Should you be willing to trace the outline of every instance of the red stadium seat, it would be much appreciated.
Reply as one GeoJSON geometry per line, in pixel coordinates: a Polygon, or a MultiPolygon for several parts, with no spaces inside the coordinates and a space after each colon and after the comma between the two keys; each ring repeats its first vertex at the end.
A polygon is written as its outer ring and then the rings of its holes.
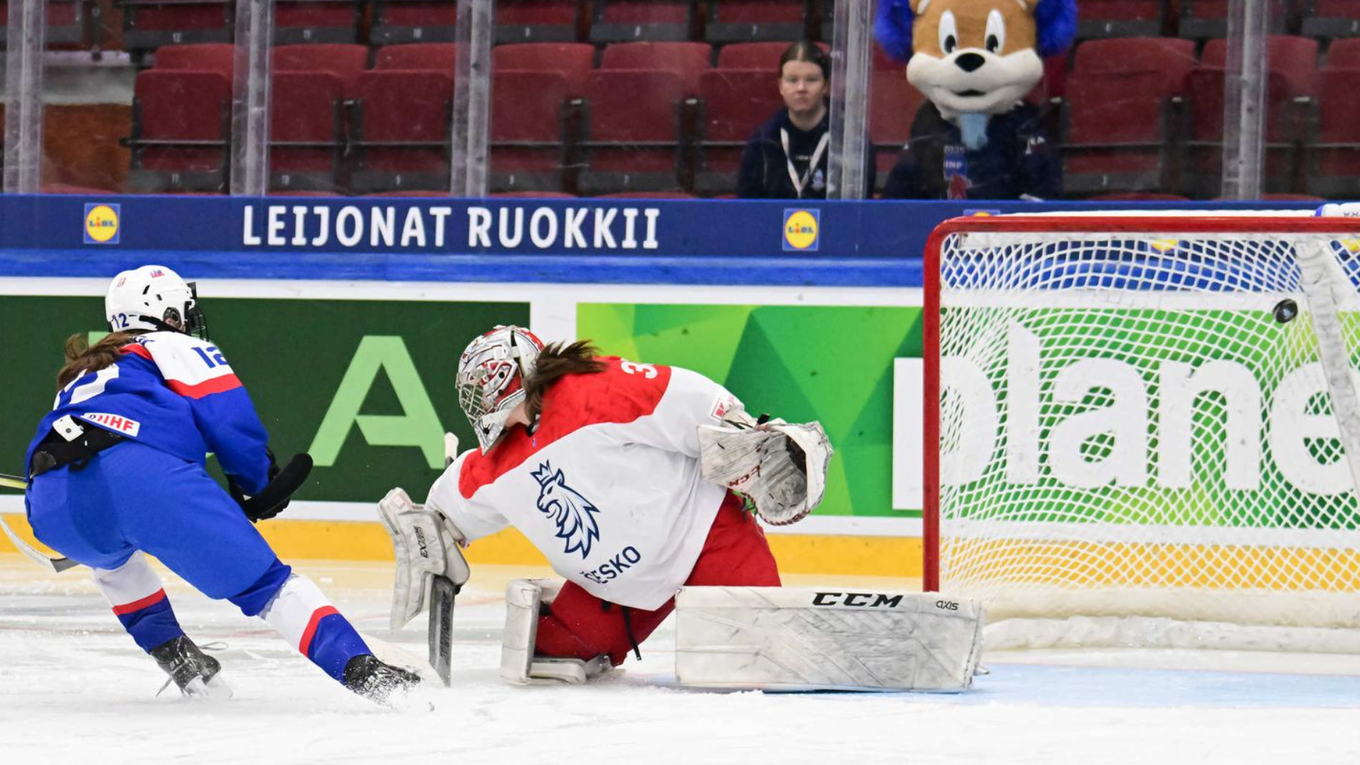
{"type": "Polygon", "coordinates": [[[367,67],[368,49],[361,45],[337,44],[317,44],[313,45],[287,45],[274,47],[271,52],[274,74],[285,72],[324,72],[339,77],[347,95],[351,91],[357,78],[367,67]]]}
{"type": "Polygon", "coordinates": [[[498,70],[493,75],[493,91],[496,95],[491,104],[489,186],[492,191],[564,191],[567,152],[573,141],[568,134],[570,87],[566,78],[560,73],[517,70],[498,70]]]}
{"type": "Polygon", "coordinates": [[[1326,197],[1353,199],[1360,196],[1360,99],[1356,99],[1354,93],[1356,78],[1360,76],[1360,66],[1352,68],[1327,68],[1320,72],[1317,99],[1318,118],[1316,132],[1308,152],[1306,191],[1326,197]]]}
{"type": "Polygon", "coordinates": [[[1360,67],[1360,38],[1334,39],[1328,47],[1325,68],[1340,68],[1351,69],[1360,67]]]}
{"type": "Polygon", "coordinates": [[[269,158],[271,190],[335,192],[339,188],[343,139],[342,105],[346,94],[345,81],[333,74],[321,71],[278,71],[273,74],[271,87],[270,140],[269,158]]]}
{"type": "Polygon", "coordinates": [[[495,27],[496,44],[539,42],[573,42],[578,39],[577,30],[581,17],[581,0],[499,0],[496,4],[495,27]]]}
{"type": "Polygon", "coordinates": [[[200,191],[224,193],[229,162],[230,108],[232,93],[230,80],[220,72],[148,69],[139,73],[135,79],[132,134],[127,143],[131,151],[131,169],[127,182],[128,190],[134,192],[200,191]]]}
{"type": "Polygon", "coordinates": [[[909,83],[901,72],[879,71],[872,74],[868,115],[868,128],[872,150],[875,156],[876,180],[880,190],[885,183],[899,155],[910,139],[911,125],[925,98],[916,88],[909,83]]]}
{"type": "MultiPolygon", "coordinates": [[[[1313,96],[1317,71],[1318,41],[1308,38],[1284,35],[1271,35],[1267,41],[1267,61],[1268,69],[1283,76],[1292,96],[1313,96]]],[[[1226,40],[1214,39],[1206,42],[1201,58],[1201,64],[1207,67],[1224,68],[1226,60],[1226,40]]]]}
{"type": "Polygon", "coordinates": [[[647,40],[654,41],[685,41],[691,39],[696,4],[694,0],[592,0],[592,19],[589,41],[596,43],[605,43],[647,40]]]}
{"type": "Polygon", "coordinates": [[[1194,42],[1188,39],[1159,37],[1129,37],[1082,41],[1075,49],[1073,73],[1141,71],[1161,72],[1166,76],[1170,94],[1184,94],[1189,73],[1197,64],[1194,42]]]}
{"type": "Polygon", "coordinates": [[[709,0],[705,30],[705,36],[708,41],[718,44],[753,41],[799,40],[808,38],[808,22],[812,15],[812,3],[808,0],[709,0]]]}
{"type": "Polygon", "coordinates": [[[521,43],[495,46],[492,51],[493,71],[511,70],[547,72],[557,72],[566,79],[570,97],[583,97],[586,77],[594,69],[595,47],[586,43],[521,43]]]}
{"type": "Polygon", "coordinates": [[[371,42],[375,45],[413,43],[454,42],[457,19],[457,0],[374,0],[371,42]]]}
{"type": "Polygon", "coordinates": [[[278,44],[321,43],[355,43],[358,39],[358,28],[365,1],[361,0],[274,0],[274,42],[278,44]]]}
{"type": "Polygon", "coordinates": [[[1078,15],[1077,38],[1082,40],[1096,38],[1147,36],[1157,36],[1162,33],[1164,12],[1167,6],[1166,0],[1081,0],[1078,15]]]}
{"type": "Polygon", "coordinates": [[[593,71],[587,79],[585,140],[582,144],[585,165],[578,179],[578,192],[589,195],[625,191],[677,191],[681,189],[679,170],[682,135],[679,116],[684,87],[679,74],[664,71],[618,69],[593,71]]]}
{"type": "Polygon", "coordinates": [[[1158,72],[1132,70],[1121,72],[1073,72],[1067,83],[1067,97],[1064,107],[1064,133],[1062,145],[1064,191],[1069,194],[1086,195],[1100,193],[1161,191],[1170,184],[1171,115],[1167,82],[1158,72]]]}
{"type": "Polygon", "coordinates": [[[1303,36],[1318,38],[1342,38],[1360,36],[1360,0],[1303,0],[1301,10],[1302,23],[1300,31],[1303,36]]]}
{"type": "MultiPolygon", "coordinates": [[[[780,59],[792,42],[752,42],[726,45],[719,50],[717,68],[722,69],[759,69],[767,71],[774,76],[778,76],[780,59]]],[[[830,50],[825,43],[817,43],[825,50],[830,50]]],[[[894,66],[900,71],[906,65],[894,66]]]]}
{"type": "MultiPolygon", "coordinates": [[[[86,0],[47,0],[45,41],[48,48],[77,46],[83,44],[86,19],[86,0]]],[[[0,2],[0,47],[7,45],[8,29],[8,2],[0,2]]]]}
{"type": "Polygon", "coordinates": [[[378,50],[374,62],[373,70],[405,70],[436,71],[452,75],[456,66],[457,47],[456,43],[423,43],[417,44],[388,46],[378,50]]]}
{"type": "MultiPolygon", "coordinates": [[[[1186,168],[1189,192],[1192,196],[1213,197],[1221,192],[1222,159],[1224,127],[1224,103],[1225,71],[1220,67],[1202,66],[1191,72],[1189,94],[1190,134],[1187,144],[1186,168]]],[[[1273,69],[1268,72],[1266,87],[1266,149],[1263,191],[1271,193],[1289,193],[1295,191],[1299,152],[1304,138],[1305,104],[1296,101],[1294,85],[1284,72],[1273,69]]]]}
{"type": "Polygon", "coordinates": [[[164,46],[155,51],[152,61],[155,69],[162,70],[191,70],[219,72],[228,77],[232,77],[234,62],[234,47],[228,43],[209,43],[205,44],[175,45],[164,46]]]}
{"type": "MultiPolygon", "coordinates": [[[[1178,24],[1179,37],[1195,39],[1222,38],[1227,36],[1227,18],[1230,0],[1180,0],[1180,16],[1178,24]]],[[[1267,0],[1268,27],[1272,31],[1283,31],[1288,23],[1287,7],[1289,0],[1267,0]]]]}
{"type": "Polygon", "coordinates": [[[362,73],[356,83],[356,104],[351,131],[357,160],[351,175],[351,189],[359,193],[405,190],[447,190],[449,186],[449,132],[453,86],[451,72],[387,70],[362,73]]]}
{"type": "Polygon", "coordinates": [[[703,72],[711,70],[712,47],[707,43],[689,42],[635,42],[611,44],[604,49],[600,69],[655,69],[675,72],[681,76],[686,97],[692,97],[698,94],[699,79],[703,72]]]}
{"type": "Polygon", "coordinates": [[[695,192],[706,196],[733,192],[736,188],[742,150],[752,133],[784,106],[772,71],[768,69],[745,70],[731,69],[716,69],[703,75],[700,82],[700,101],[694,186],[695,192]]]}
{"type": "Polygon", "coordinates": [[[219,42],[227,42],[232,39],[231,4],[222,0],[177,0],[173,2],[161,2],[157,0],[123,0],[119,4],[123,12],[123,46],[134,53],[158,48],[165,45],[219,42]]]}

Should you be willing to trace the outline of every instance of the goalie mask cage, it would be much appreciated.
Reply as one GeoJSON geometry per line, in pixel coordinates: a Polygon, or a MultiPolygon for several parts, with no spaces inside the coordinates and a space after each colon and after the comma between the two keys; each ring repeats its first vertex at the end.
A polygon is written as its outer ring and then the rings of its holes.
{"type": "Polygon", "coordinates": [[[1007,216],[958,218],[942,224],[929,239],[925,263],[925,587],[955,596],[979,598],[989,607],[988,648],[1101,646],[1214,647],[1360,652],[1360,517],[1355,488],[1360,471],[1360,412],[1353,369],[1360,358],[1360,219],[1305,217],[1197,217],[1192,212],[1155,216],[1007,216]]]}

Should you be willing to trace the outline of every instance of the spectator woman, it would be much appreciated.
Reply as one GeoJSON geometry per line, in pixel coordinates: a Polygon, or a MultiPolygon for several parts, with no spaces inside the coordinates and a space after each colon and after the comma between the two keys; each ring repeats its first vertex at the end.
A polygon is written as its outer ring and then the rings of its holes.
{"type": "MultiPolygon", "coordinates": [[[[827,98],[829,94],[830,60],[826,53],[813,42],[801,41],[791,45],[781,56],[778,74],[778,87],[786,106],[752,134],[743,151],[739,174],[738,195],[743,198],[795,199],[825,199],[827,194],[829,145],[830,141],[827,98]]],[[[866,163],[866,197],[871,197],[874,181],[872,160],[866,163]]]]}

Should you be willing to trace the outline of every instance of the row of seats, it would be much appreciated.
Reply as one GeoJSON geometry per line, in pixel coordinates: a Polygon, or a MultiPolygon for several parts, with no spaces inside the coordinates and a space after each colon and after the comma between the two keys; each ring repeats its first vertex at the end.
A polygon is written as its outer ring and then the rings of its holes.
{"type": "MultiPolygon", "coordinates": [[[[1066,81],[1062,113],[1065,188],[1074,193],[1174,190],[1195,197],[1216,197],[1220,184],[1224,127],[1225,47],[1221,41],[1210,41],[1197,61],[1191,41],[1163,38],[1090,41],[1078,47],[1073,68],[1066,81]]],[[[1330,197],[1355,195],[1360,189],[1360,115],[1349,89],[1360,74],[1360,40],[1338,40],[1332,44],[1323,67],[1318,68],[1318,43],[1310,38],[1275,36],[1268,39],[1265,124],[1267,192],[1300,193],[1330,197]]]]}
{"type": "MultiPolygon", "coordinates": [[[[804,38],[817,33],[818,20],[831,14],[831,0],[707,0],[703,4],[691,0],[499,0],[495,13],[495,42],[566,42],[584,40],[599,43],[639,40],[678,41],[694,39],[717,43],[804,38]]],[[[457,0],[275,0],[275,38],[278,43],[355,42],[365,39],[376,45],[416,42],[453,41],[457,17],[457,0]]],[[[233,3],[216,0],[116,0],[124,12],[124,43],[129,50],[149,50],[168,44],[227,41],[231,39],[233,3]]]]}
{"type": "MultiPolygon", "coordinates": [[[[707,41],[714,44],[791,39],[831,39],[833,0],[506,0],[496,2],[495,42],[530,42],[707,41]]],[[[366,41],[374,45],[454,40],[457,0],[276,0],[275,26],[277,43],[349,43],[366,41]]],[[[1228,2],[1216,0],[1080,0],[1077,39],[1164,35],[1194,39],[1226,37],[1228,2]]],[[[124,47],[137,53],[169,44],[229,41],[232,37],[234,0],[114,0],[123,17],[124,47]]],[[[1360,36],[1360,0],[1269,0],[1272,30],[1325,39],[1360,36]]],[[[97,8],[96,0],[48,0],[48,43],[59,47],[78,43],[98,31],[89,21],[97,8]]],[[[5,40],[7,2],[0,2],[0,43],[5,40]]]]}
{"type": "MultiPolygon", "coordinates": [[[[673,191],[683,188],[714,195],[734,191],[741,147],[754,129],[783,106],[774,75],[784,43],[748,43],[724,47],[716,69],[708,66],[705,44],[626,43],[608,47],[596,69],[590,45],[541,43],[500,46],[494,50],[491,129],[493,190],[673,191]]],[[[282,188],[372,192],[405,187],[440,188],[446,186],[448,133],[456,47],[452,44],[420,44],[378,48],[368,69],[368,50],[358,45],[283,45],[272,50],[271,127],[275,184],[282,188]]],[[[223,186],[233,50],[229,44],[163,47],[135,82],[131,188],[142,191],[211,190],[223,186]]],[[[871,137],[880,152],[883,178],[909,134],[911,121],[923,98],[897,71],[876,71],[870,111],[871,137]]]]}

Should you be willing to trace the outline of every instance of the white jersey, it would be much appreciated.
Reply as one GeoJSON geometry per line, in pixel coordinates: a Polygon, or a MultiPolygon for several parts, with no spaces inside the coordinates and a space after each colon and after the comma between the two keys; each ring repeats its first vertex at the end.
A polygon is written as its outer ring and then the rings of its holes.
{"type": "Polygon", "coordinates": [[[486,455],[474,449],[460,456],[434,484],[425,505],[445,513],[471,541],[513,524],[547,557],[556,572],[606,602],[652,611],[672,598],[691,573],[727,489],[700,477],[698,425],[719,423],[724,414],[742,405],[723,387],[689,370],[603,358],[606,369],[601,373],[568,375],[545,391],[541,420],[532,432],[522,426],[510,429],[486,455]]]}

